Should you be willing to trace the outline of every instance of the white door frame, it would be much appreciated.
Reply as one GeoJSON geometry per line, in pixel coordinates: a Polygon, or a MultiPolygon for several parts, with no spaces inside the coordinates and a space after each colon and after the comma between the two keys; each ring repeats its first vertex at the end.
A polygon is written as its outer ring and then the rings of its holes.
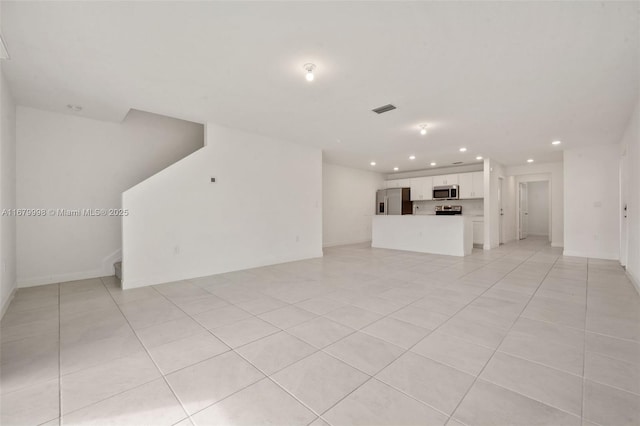
{"type": "Polygon", "coordinates": [[[548,186],[549,211],[548,213],[549,217],[548,224],[548,238],[551,243],[552,240],[552,213],[553,209],[552,200],[552,178],[551,173],[540,173],[542,174],[520,175],[516,176],[515,188],[516,194],[515,212],[516,220],[516,240],[519,240],[520,232],[520,183],[525,183],[546,181],[548,186]]]}
{"type": "Polygon", "coordinates": [[[498,211],[499,215],[498,219],[499,229],[499,245],[504,244],[504,200],[504,177],[500,176],[498,178],[498,211]]]}

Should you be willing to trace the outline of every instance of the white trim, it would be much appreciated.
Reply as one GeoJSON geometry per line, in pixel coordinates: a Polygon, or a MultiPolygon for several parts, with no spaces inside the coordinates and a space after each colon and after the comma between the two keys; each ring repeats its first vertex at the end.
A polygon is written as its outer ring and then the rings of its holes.
{"type": "Polygon", "coordinates": [[[633,285],[638,294],[640,294],[640,280],[636,279],[627,269],[626,271],[626,275],[633,285]]]}
{"type": "Polygon", "coordinates": [[[109,274],[105,275],[101,268],[96,270],[86,271],[63,274],[55,275],[51,275],[32,278],[18,282],[18,288],[22,288],[50,284],[87,279],[104,277],[105,276],[109,276],[109,274]]]}
{"type": "Polygon", "coordinates": [[[0,319],[4,317],[4,315],[8,309],[15,296],[17,288],[17,287],[14,286],[9,296],[2,306],[0,314],[0,319]]]}
{"type": "Polygon", "coordinates": [[[551,247],[559,248],[563,248],[564,246],[561,244],[555,243],[551,243],[551,247]]]}
{"type": "Polygon", "coordinates": [[[371,243],[371,239],[366,239],[368,240],[354,241],[348,241],[331,243],[327,244],[323,244],[323,248],[326,248],[340,246],[351,245],[360,244],[371,243]]]}
{"type": "Polygon", "coordinates": [[[569,250],[563,250],[563,256],[581,257],[595,259],[615,260],[619,260],[619,253],[587,253],[579,251],[569,250]]]}

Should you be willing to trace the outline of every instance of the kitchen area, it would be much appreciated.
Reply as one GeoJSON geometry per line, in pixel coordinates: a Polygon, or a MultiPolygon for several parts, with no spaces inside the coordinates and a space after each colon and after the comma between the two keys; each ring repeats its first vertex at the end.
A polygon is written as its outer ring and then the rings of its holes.
{"type": "Polygon", "coordinates": [[[484,240],[484,170],[468,172],[385,180],[383,188],[376,192],[376,209],[372,225],[372,247],[414,251],[418,252],[458,256],[470,255],[474,246],[482,247],[484,240]]]}

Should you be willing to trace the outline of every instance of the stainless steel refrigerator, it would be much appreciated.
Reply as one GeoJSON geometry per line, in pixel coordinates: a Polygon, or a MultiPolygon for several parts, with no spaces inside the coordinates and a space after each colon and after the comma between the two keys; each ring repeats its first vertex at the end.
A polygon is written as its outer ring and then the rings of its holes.
{"type": "Polygon", "coordinates": [[[412,203],[410,200],[410,188],[391,188],[393,189],[378,190],[376,196],[376,215],[399,215],[412,214],[412,203]]]}

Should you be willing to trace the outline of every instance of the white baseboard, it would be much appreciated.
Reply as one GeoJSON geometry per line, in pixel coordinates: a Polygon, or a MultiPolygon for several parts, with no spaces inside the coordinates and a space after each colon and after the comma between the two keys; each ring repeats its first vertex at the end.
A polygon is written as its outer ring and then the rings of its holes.
{"type": "Polygon", "coordinates": [[[638,294],[640,294],[640,280],[632,275],[627,269],[626,271],[626,275],[631,282],[635,288],[638,294]]]}
{"type": "Polygon", "coordinates": [[[595,259],[614,260],[619,260],[619,255],[616,253],[594,253],[584,252],[573,250],[566,250],[566,248],[563,252],[563,256],[582,257],[595,259]]]}
{"type": "Polygon", "coordinates": [[[340,246],[351,245],[360,244],[371,243],[371,239],[367,239],[369,240],[353,241],[333,242],[334,243],[323,244],[323,248],[335,247],[340,246]]]}
{"type": "Polygon", "coordinates": [[[552,242],[551,245],[551,247],[558,248],[562,248],[565,246],[561,243],[556,243],[552,242]]]}
{"type": "Polygon", "coordinates": [[[98,270],[76,272],[64,274],[36,277],[18,281],[18,288],[23,288],[64,282],[95,278],[112,275],[114,274],[112,273],[105,274],[102,269],[97,269],[98,270]]]}
{"type": "Polygon", "coordinates": [[[2,319],[7,310],[15,296],[15,295],[17,288],[15,285],[8,298],[4,302],[1,308],[0,317],[0,319],[2,319]]]}

